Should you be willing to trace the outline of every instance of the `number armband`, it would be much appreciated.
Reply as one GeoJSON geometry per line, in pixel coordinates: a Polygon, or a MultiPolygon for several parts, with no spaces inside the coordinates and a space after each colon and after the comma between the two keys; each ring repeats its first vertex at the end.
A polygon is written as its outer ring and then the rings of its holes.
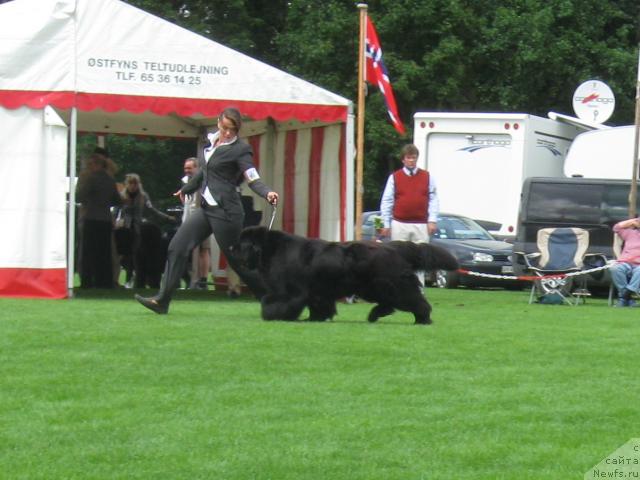
{"type": "Polygon", "coordinates": [[[251,168],[247,169],[244,173],[245,176],[248,182],[251,183],[259,179],[260,179],[260,177],[256,169],[257,168],[251,168]]]}

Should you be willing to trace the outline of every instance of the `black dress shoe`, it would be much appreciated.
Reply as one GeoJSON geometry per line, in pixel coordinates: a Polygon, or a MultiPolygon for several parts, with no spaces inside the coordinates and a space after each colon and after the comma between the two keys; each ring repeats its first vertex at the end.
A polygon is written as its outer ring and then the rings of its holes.
{"type": "Polygon", "coordinates": [[[143,297],[139,294],[135,294],[134,297],[140,304],[158,314],[167,314],[168,310],[168,305],[159,304],[156,299],[143,297]]]}

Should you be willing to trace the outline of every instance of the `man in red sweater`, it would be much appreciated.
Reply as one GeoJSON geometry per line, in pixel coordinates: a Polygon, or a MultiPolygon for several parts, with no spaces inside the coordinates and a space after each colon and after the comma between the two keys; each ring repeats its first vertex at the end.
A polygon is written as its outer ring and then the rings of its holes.
{"type": "Polygon", "coordinates": [[[439,207],[436,184],[432,175],[427,171],[421,169],[416,166],[419,152],[417,147],[411,143],[401,149],[402,168],[394,172],[389,176],[382,196],[380,208],[384,227],[380,232],[382,237],[389,237],[393,240],[401,240],[417,242],[428,242],[430,235],[436,232],[439,207]]]}

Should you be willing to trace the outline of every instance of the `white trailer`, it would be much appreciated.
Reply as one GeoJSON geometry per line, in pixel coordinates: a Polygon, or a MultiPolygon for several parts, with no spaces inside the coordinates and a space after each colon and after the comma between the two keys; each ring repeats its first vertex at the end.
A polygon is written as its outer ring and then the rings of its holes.
{"type": "Polygon", "coordinates": [[[585,130],[577,126],[527,114],[509,113],[461,113],[419,112],[414,115],[414,141],[420,152],[418,165],[429,170],[437,183],[441,211],[464,215],[474,219],[498,224],[490,231],[504,237],[515,235],[521,189],[525,178],[536,176],[563,177],[564,160],[573,137],[585,130]]]}
{"type": "Polygon", "coordinates": [[[635,130],[635,125],[629,125],[582,133],[576,137],[569,150],[566,157],[564,171],[567,177],[576,177],[631,180],[633,174],[635,130]]]}

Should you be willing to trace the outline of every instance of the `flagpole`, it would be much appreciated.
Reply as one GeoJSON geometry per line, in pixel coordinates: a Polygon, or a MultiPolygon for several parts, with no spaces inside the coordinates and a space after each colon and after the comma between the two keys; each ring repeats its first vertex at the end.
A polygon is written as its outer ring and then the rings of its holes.
{"type": "Polygon", "coordinates": [[[356,5],[359,10],[359,44],[358,67],[358,96],[357,119],[356,167],[356,192],[355,239],[360,241],[362,234],[363,188],[364,139],[365,101],[365,83],[364,79],[365,65],[365,51],[367,4],[360,3],[356,5]]]}
{"type": "Polygon", "coordinates": [[[636,217],[637,213],[636,209],[637,195],[637,187],[639,163],[638,157],[639,153],[640,129],[640,54],[639,52],[638,69],[636,89],[635,120],[634,156],[633,161],[633,166],[631,186],[629,198],[629,218],[636,217]]]}

